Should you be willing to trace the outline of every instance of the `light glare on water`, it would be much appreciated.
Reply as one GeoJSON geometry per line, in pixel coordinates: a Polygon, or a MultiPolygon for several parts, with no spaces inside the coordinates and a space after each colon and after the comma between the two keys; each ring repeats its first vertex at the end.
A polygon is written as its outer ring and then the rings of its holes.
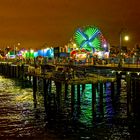
{"type": "MultiPolygon", "coordinates": [[[[44,105],[43,96],[41,92],[37,92],[37,106],[35,109],[34,105],[33,92],[31,87],[24,83],[10,79],[7,79],[3,77],[0,77],[0,139],[3,138],[8,139],[12,139],[25,138],[23,137],[34,139],[42,139],[49,140],[54,139],[59,140],[65,139],[69,140],[71,139],[75,140],[80,139],[86,139],[109,140],[118,140],[116,139],[126,140],[130,139],[131,132],[128,124],[120,119],[120,122],[114,123],[112,121],[114,118],[115,112],[111,102],[111,94],[110,83],[106,83],[106,86],[103,85],[103,113],[101,113],[101,109],[100,104],[101,101],[100,96],[99,89],[101,85],[98,86],[95,92],[96,96],[96,102],[95,109],[97,118],[96,122],[93,122],[91,85],[87,84],[85,89],[80,95],[81,101],[80,112],[77,104],[77,96],[75,96],[75,100],[74,111],[71,115],[70,93],[70,89],[68,89],[69,93],[67,100],[62,99],[62,110],[57,111],[57,107],[50,111],[51,115],[47,116],[45,112],[44,105]]],[[[123,103],[126,99],[126,86],[123,80],[122,87],[122,94],[124,95],[121,99],[123,103]]],[[[125,119],[126,113],[126,109],[124,103],[119,114],[125,119]]],[[[56,88],[53,82],[53,86],[52,91],[55,97],[56,88]]],[[[79,91],[82,91],[81,87],[79,91]]]]}

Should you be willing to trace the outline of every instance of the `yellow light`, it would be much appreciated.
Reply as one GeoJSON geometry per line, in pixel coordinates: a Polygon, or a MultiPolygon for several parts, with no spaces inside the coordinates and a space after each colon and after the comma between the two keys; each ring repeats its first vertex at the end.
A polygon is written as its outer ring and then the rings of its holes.
{"type": "Polygon", "coordinates": [[[129,39],[129,36],[125,36],[124,39],[126,41],[130,40],[129,39]]]}
{"type": "Polygon", "coordinates": [[[20,45],[19,41],[17,45],[20,46],[20,45]]]}
{"type": "Polygon", "coordinates": [[[122,73],[120,72],[122,71],[118,71],[118,74],[122,73]]]}
{"type": "Polygon", "coordinates": [[[30,50],[31,53],[35,52],[33,51],[35,50],[30,50]]]}
{"type": "Polygon", "coordinates": [[[76,47],[76,44],[74,42],[73,46],[76,47]]]}

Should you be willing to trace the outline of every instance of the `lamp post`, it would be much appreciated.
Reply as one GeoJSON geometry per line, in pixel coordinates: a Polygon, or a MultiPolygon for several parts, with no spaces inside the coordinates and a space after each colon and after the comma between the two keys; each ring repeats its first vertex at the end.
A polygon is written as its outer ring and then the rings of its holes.
{"type": "Polygon", "coordinates": [[[120,38],[119,42],[120,40],[119,45],[119,60],[118,67],[122,67],[122,46],[123,40],[128,41],[129,40],[129,36],[123,33],[125,33],[124,30],[126,29],[121,29],[119,36],[120,37],[119,40],[120,38]]]}
{"type": "Polygon", "coordinates": [[[19,41],[16,46],[14,43],[14,55],[16,56],[18,50],[20,45],[19,41]],[[18,47],[17,48],[17,46],[18,46],[18,47]]]}

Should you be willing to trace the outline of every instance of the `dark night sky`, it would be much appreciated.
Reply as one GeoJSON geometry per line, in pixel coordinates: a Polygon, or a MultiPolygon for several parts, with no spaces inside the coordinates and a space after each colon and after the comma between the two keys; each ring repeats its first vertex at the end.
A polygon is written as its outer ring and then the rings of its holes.
{"type": "Polygon", "coordinates": [[[99,1],[93,0],[1,0],[0,7],[0,47],[2,48],[7,46],[7,45],[11,46],[15,45],[19,42],[21,43],[20,47],[29,48],[41,48],[44,43],[48,44],[48,46],[64,46],[69,41],[72,36],[74,32],[78,27],[88,25],[92,25],[96,26],[100,29],[111,45],[119,45],[119,33],[122,28],[126,28],[130,36],[131,40],[126,44],[133,48],[135,44],[140,43],[140,0],[97,0],[99,1]]]}

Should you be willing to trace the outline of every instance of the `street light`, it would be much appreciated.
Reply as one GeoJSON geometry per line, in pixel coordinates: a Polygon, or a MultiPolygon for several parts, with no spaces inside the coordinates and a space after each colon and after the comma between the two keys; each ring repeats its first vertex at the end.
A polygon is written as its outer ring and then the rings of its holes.
{"type": "Polygon", "coordinates": [[[129,36],[126,35],[124,38],[125,41],[128,41],[129,40],[129,36]]]}
{"type": "Polygon", "coordinates": [[[18,50],[20,45],[21,45],[19,41],[16,46],[14,43],[14,55],[16,56],[18,50]],[[18,47],[17,48],[17,46],[18,46],[18,47]]]}
{"type": "Polygon", "coordinates": [[[119,60],[118,67],[121,67],[122,65],[122,45],[123,41],[128,41],[129,40],[129,36],[125,34],[125,29],[121,29],[119,36],[120,38],[119,51],[119,60]]]}

